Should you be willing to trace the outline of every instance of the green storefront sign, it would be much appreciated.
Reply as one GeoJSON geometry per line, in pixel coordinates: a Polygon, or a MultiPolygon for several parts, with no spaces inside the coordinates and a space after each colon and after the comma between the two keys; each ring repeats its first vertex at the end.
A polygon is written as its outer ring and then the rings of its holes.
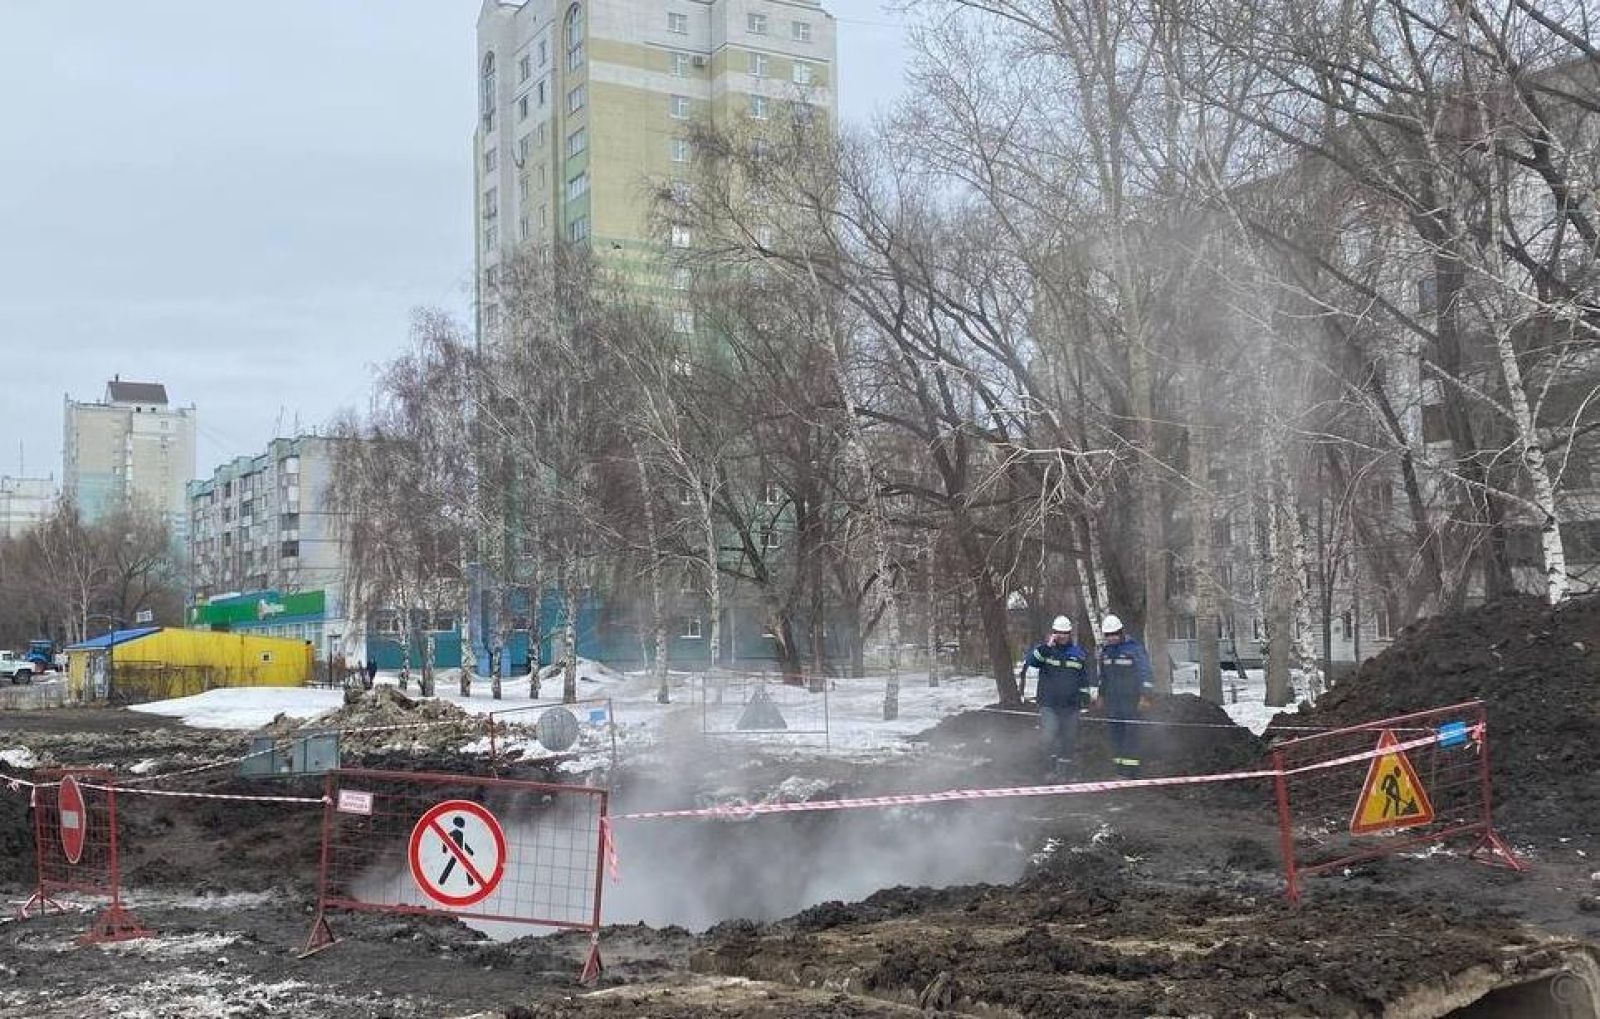
{"type": "Polygon", "coordinates": [[[191,611],[190,625],[225,629],[236,626],[250,626],[269,625],[276,622],[324,617],[326,610],[326,598],[324,590],[280,594],[275,591],[263,591],[193,607],[191,611]]]}

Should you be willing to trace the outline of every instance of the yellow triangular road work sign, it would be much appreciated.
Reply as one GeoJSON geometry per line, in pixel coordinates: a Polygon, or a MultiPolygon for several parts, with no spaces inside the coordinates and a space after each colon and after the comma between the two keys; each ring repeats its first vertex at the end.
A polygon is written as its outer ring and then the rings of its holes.
{"type": "MultiPolygon", "coordinates": [[[[1352,834],[1365,834],[1426,824],[1434,820],[1433,808],[1415,770],[1403,751],[1397,749],[1372,759],[1350,825],[1352,834]]],[[[1399,742],[1391,730],[1383,730],[1376,749],[1380,751],[1397,746],[1399,742]]]]}

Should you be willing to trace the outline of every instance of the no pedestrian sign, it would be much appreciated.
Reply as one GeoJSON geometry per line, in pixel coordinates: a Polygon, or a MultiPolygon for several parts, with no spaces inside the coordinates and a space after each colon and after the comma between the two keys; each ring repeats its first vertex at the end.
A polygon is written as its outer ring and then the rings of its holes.
{"type": "Polygon", "coordinates": [[[473,801],[448,799],[429,808],[414,826],[409,842],[408,859],[411,876],[424,895],[440,905],[457,908],[474,905],[493,894],[504,876],[507,854],[506,838],[501,824],[487,808],[473,801]]]}

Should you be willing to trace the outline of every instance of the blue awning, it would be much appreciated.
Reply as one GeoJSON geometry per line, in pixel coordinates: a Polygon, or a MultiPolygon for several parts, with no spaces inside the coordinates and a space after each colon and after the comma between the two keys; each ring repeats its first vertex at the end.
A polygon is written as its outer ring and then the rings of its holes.
{"type": "Polygon", "coordinates": [[[71,651],[104,649],[114,645],[119,645],[160,631],[161,627],[145,627],[141,628],[114,631],[70,646],[64,650],[71,651]]]}

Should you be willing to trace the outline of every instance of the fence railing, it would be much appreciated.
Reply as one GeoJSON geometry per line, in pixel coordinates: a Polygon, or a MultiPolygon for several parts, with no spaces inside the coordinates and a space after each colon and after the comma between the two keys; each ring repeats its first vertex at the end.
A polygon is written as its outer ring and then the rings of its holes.
{"type": "Polygon", "coordinates": [[[1483,703],[1476,701],[1364,723],[1285,741],[1272,750],[1281,843],[1289,898],[1298,900],[1300,877],[1459,838],[1475,839],[1469,857],[1519,870],[1523,867],[1493,828],[1487,717],[1483,703]]]}

